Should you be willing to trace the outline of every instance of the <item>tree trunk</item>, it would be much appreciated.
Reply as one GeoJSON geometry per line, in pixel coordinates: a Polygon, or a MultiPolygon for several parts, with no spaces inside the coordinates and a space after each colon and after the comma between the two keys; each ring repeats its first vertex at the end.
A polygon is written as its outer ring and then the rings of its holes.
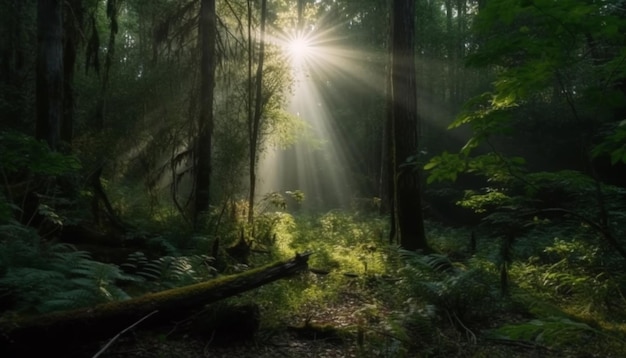
{"type": "Polygon", "coordinates": [[[393,180],[396,190],[396,214],[400,238],[400,245],[407,250],[427,250],[428,246],[425,238],[424,227],[421,205],[420,180],[419,174],[415,168],[402,166],[408,158],[418,153],[418,129],[417,96],[414,41],[415,21],[415,7],[414,0],[395,0],[393,4],[392,17],[392,47],[391,84],[394,150],[393,154],[394,174],[393,180]]]}
{"type": "Polygon", "coordinates": [[[117,332],[157,310],[144,324],[154,325],[184,318],[193,310],[199,309],[208,304],[261,286],[279,279],[288,277],[307,268],[309,254],[297,255],[293,259],[276,263],[239,274],[219,278],[205,282],[146,295],[125,301],[111,302],[91,307],[36,316],[19,317],[4,317],[0,318],[0,357],[49,356],[61,356],[76,351],[77,346],[113,337],[117,332]]]}
{"type": "Polygon", "coordinates": [[[389,61],[387,72],[388,77],[386,85],[386,118],[383,130],[383,155],[381,169],[381,203],[386,203],[381,206],[381,214],[389,214],[390,224],[389,240],[391,244],[398,244],[398,233],[396,211],[396,187],[394,177],[396,176],[395,171],[395,143],[394,132],[393,109],[392,88],[391,79],[392,75],[391,66],[391,61],[389,61]]]}
{"type": "Polygon", "coordinates": [[[194,227],[198,227],[201,214],[208,212],[210,201],[210,187],[212,168],[212,135],[214,123],[213,110],[215,75],[216,14],[215,0],[202,0],[200,11],[199,38],[201,50],[200,71],[201,84],[200,89],[200,112],[197,125],[199,135],[196,140],[196,159],[195,196],[193,216],[194,227]]]}
{"type": "Polygon", "coordinates": [[[37,23],[38,43],[36,81],[36,100],[37,106],[36,129],[36,138],[47,142],[51,149],[56,150],[59,143],[63,109],[63,50],[62,31],[63,27],[62,14],[62,0],[39,0],[37,4],[37,23]]]}
{"type": "Polygon", "coordinates": [[[73,133],[73,123],[75,102],[74,89],[73,83],[77,56],[77,50],[81,37],[80,31],[84,28],[84,9],[82,5],[82,0],[68,0],[65,4],[73,15],[64,19],[64,32],[65,36],[64,40],[63,59],[63,120],[60,127],[60,141],[69,149],[72,141],[73,133]]]}
{"type": "Polygon", "coordinates": [[[255,107],[250,130],[250,139],[249,178],[249,199],[248,222],[252,225],[254,218],[254,202],[256,183],[256,166],[258,151],[260,130],[263,108],[263,97],[262,93],[263,85],[263,72],[265,53],[265,25],[267,14],[267,0],[261,0],[261,20],[260,18],[261,33],[259,55],[259,61],[257,66],[256,79],[255,107]]]}

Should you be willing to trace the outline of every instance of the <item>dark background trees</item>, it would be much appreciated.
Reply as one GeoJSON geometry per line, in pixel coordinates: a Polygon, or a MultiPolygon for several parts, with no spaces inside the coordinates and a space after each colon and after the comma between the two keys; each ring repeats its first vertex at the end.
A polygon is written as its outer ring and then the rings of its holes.
{"type": "Polygon", "coordinates": [[[38,44],[37,48],[36,97],[37,108],[36,137],[47,141],[48,145],[54,150],[59,148],[64,109],[63,102],[63,71],[63,4],[59,1],[37,1],[37,32],[38,44]]]}
{"type": "MultiPolygon", "coordinates": [[[[495,290],[517,299],[517,289],[529,289],[562,305],[566,295],[593,302],[608,318],[620,304],[623,253],[625,140],[625,11],[623,1],[389,1],[385,0],[257,1],[233,0],[205,1],[130,0],[8,1],[0,3],[0,167],[2,187],[0,198],[0,302],[19,311],[45,311],[128,297],[119,282],[150,276],[146,267],[163,269],[148,291],[207,279],[215,269],[226,273],[319,247],[312,259],[327,274],[348,268],[361,277],[409,274],[393,289],[377,283],[385,291],[404,290],[407,299],[393,308],[405,318],[415,293],[448,314],[455,328],[477,332],[484,327],[466,325],[486,309],[470,299],[481,297],[496,307],[495,290]],[[409,251],[432,248],[436,254],[419,256],[387,246],[387,233],[399,234],[401,246],[409,251]],[[301,54],[289,53],[288,41],[299,34],[309,38],[301,54]],[[405,271],[396,271],[395,259],[409,263],[405,271]],[[389,214],[400,227],[387,226],[389,214]],[[581,286],[603,289],[587,293],[581,286]],[[293,56],[304,65],[296,70],[293,56]]],[[[568,325],[543,315],[544,323],[568,325]]]]}
{"type": "MultiPolygon", "coordinates": [[[[82,159],[84,173],[102,203],[91,207],[96,219],[102,205],[110,218],[132,212],[135,205],[154,215],[163,204],[173,206],[182,220],[196,221],[198,212],[208,212],[246,194],[250,203],[257,203],[266,193],[256,193],[255,185],[269,179],[255,176],[256,167],[266,153],[272,132],[289,136],[282,110],[291,99],[289,68],[275,41],[287,27],[324,28],[323,45],[336,51],[325,54],[325,65],[308,69],[309,79],[319,91],[320,103],[329,120],[326,127],[342,150],[313,149],[320,163],[330,156],[341,158],[342,181],[351,183],[340,193],[328,194],[321,200],[345,207],[367,198],[381,197],[385,111],[387,69],[394,67],[385,55],[391,48],[389,13],[386,1],[279,2],[268,5],[267,30],[270,39],[266,50],[261,50],[262,7],[258,4],[230,1],[216,4],[215,45],[203,42],[200,35],[200,7],[195,2],[136,2],[69,1],[43,12],[56,3],[6,2],[2,32],[3,126],[44,139],[56,150],[62,142],[82,159]],[[107,182],[109,193],[95,188],[100,180],[107,182]],[[212,87],[207,74],[215,72],[212,87]],[[252,174],[246,184],[242,174],[252,174]],[[36,55],[51,50],[55,55],[36,55]],[[215,87],[214,101],[208,92],[215,87]],[[38,5],[45,16],[37,16],[38,5]]],[[[480,191],[492,190],[477,173],[497,166],[493,154],[525,158],[525,169],[533,171],[578,170],[603,182],[622,185],[621,120],[623,116],[622,5],[528,3],[443,1],[415,3],[416,27],[403,32],[415,38],[406,48],[415,52],[415,82],[405,69],[394,72],[415,86],[416,95],[401,89],[411,117],[406,124],[417,125],[415,143],[397,153],[396,165],[421,166],[433,156],[429,169],[445,167],[442,151],[452,152],[472,137],[459,155],[448,156],[451,169],[431,172],[432,179],[462,177],[456,184],[425,187],[408,212],[416,216],[425,205],[427,216],[459,224],[469,218],[453,204],[463,198],[463,186],[480,191]],[[453,126],[467,123],[472,130],[445,131],[457,116],[453,126]],[[477,152],[480,164],[465,164],[477,152]]],[[[319,185],[319,192],[333,193],[328,181],[319,185]]],[[[407,135],[414,131],[395,125],[398,134],[407,135]]],[[[500,164],[509,168],[520,163],[502,160],[500,164]]],[[[286,172],[296,165],[285,161],[286,172]]],[[[297,183],[284,190],[297,190],[297,183]]]]}

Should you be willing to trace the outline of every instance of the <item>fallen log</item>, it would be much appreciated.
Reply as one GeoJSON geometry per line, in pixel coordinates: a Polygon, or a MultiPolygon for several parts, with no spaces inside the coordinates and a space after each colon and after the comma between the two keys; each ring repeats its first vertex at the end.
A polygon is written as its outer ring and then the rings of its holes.
{"type": "Polygon", "coordinates": [[[111,302],[95,306],[68,311],[55,312],[43,315],[20,317],[0,317],[0,356],[6,357],[50,355],[50,353],[62,351],[65,356],[70,356],[74,348],[87,342],[96,342],[111,337],[125,327],[157,310],[144,324],[157,324],[180,318],[191,310],[201,308],[205,305],[261,286],[279,279],[285,278],[308,268],[308,259],[310,253],[296,255],[293,259],[282,261],[234,275],[226,276],[196,284],[145,295],[124,301],[111,302]]]}

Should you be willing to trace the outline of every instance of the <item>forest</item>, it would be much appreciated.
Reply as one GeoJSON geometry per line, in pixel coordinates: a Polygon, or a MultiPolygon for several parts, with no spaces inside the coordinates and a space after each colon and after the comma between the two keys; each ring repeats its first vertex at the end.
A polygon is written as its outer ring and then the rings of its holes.
{"type": "Polygon", "coordinates": [[[1,0],[0,13],[0,356],[5,357],[394,357],[626,357],[626,0],[1,0]]]}

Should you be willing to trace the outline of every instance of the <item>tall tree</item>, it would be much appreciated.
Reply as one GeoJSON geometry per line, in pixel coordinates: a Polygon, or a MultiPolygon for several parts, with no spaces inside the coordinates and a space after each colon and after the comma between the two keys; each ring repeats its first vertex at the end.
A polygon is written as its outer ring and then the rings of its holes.
{"type": "Polygon", "coordinates": [[[196,158],[194,216],[194,227],[198,226],[201,213],[208,211],[210,202],[210,187],[212,167],[212,135],[214,124],[213,105],[215,80],[216,30],[216,9],[215,0],[202,0],[200,9],[199,38],[201,52],[200,65],[200,111],[197,126],[199,135],[196,140],[196,158]]]}
{"type": "Polygon", "coordinates": [[[421,206],[420,177],[417,171],[403,165],[408,158],[417,153],[418,143],[417,89],[416,82],[415,55],[415,5],[414,0],[394,0],[392,6],[391,57],[391,119],[393,182],[392,206],[395,210],[400,245],[407,250],[427,250],[428,246],[425,238],[424,225],[421,206]]]}
{"type": "Polygon", "coordinates": [[[64,16],[64,36],[63,59],[63,120],[60,127],[60,137],[61,141],[68,145],[72,143],[75,104],[74,81],[75,66],[79,48],[81,41],[81,33],[84,29],[85,21],[85,9],[81,0],[65,0],[66,11],[73,16],[64,16]]]}
{"type": "Polygon", "coordinates": [[[56,150],[59,144],[61,125],[63,117],[63,41],[62,37],[63,21],[62,10],[63,2],[59,0],[39,0],[37,6],[37,31],[38,39],[36,85],[36,103],[37,108],[36,127],[36,138],[42,140],[46,140],[51,149],[56,150]]]}
{"type": "MultiPolygon", "coordinates": [[[[248,222],[252,224],[254,217],[254,200],[256,185],[256,167],[258,154],[259,138],[263,108],[263,104],[265,100],[262,93],[263,87],[263,71],[265,56],[265,29],[267,13],[267,0],[261,0],[261,10],[260,29],[261,33],[259,53],[256,76],[256,86],[254,98],[255,105],[253,114],[249,120],[249,157],[249,199],[248,222]]],[[[249,103],[252,103],[252,94],[250,89],[249,98],[249,103]]],[[[249,71],[251,71],[251,63],[249,63],[249,71]]],[[[250,53],[248,58],[252,58],[252,53],[250,53]]],[[[253,112],[249,110],[249,113],[253,112]]]]}

